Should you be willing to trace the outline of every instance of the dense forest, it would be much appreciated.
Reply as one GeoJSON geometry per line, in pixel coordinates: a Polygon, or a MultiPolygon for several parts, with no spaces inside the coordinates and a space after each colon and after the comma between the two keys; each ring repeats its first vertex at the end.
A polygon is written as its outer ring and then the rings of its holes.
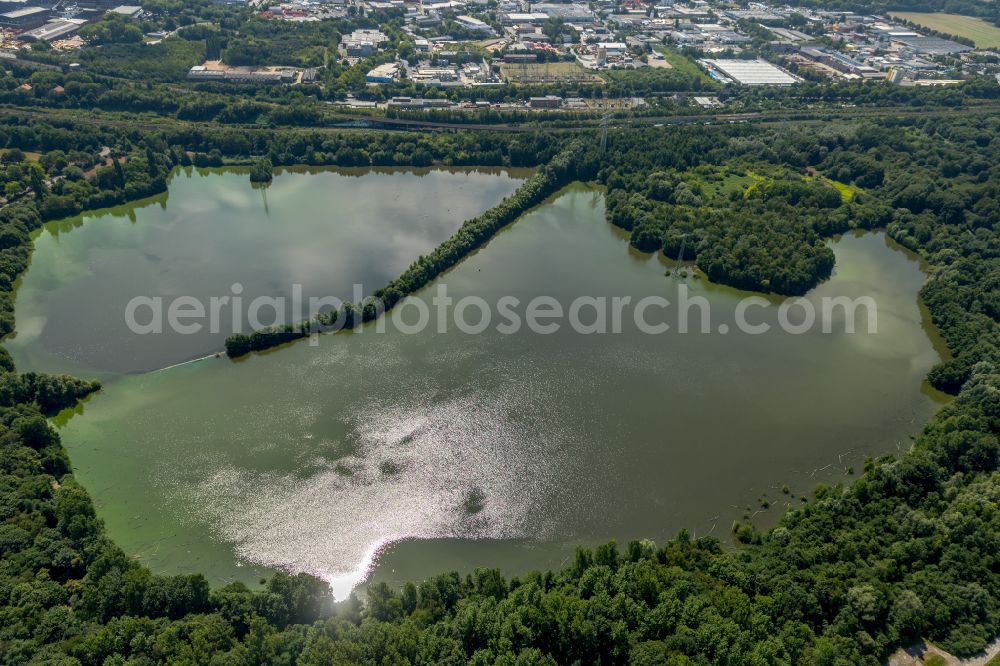
{"type": "Polygon", "coordinates": [[[423,164],[546,165],[510,200],[478,218],[380,292],[390,301],[430,281],[564,182],[593,178],[606,186],[609,221],[632,231],[633,245],[647,251],[685,252],[711,279],[784,293],[799,293],[830,272],[831,258],[823,239],[848,229],[884,227],[894,239],[925,256],[931,276],[921,295],[954,357],[932,371],[933,382],[956,393],[906,454],[870,462],[851,486],[817,487],[811,498],[766,533],[747,523],[734,524],[736,546],[682,533],[665,545],[645,541],[580,550],[564,569],[505,579],[495,570],[448,573],[397,590],[373,584],[365,599],[332,604],[324,584],[308,576],[277,574],[258,592],[237,584],[211,589],[202,575],[156,576],[109,541],[86,491],[76,481],[58,435],[44,418],[98,387],[72,379],[19,374],[6,354],[0,361],[0,664],[68,664],[607,663],[668,664],[878,664],[891,650],[923,637],[961,655],[976,653],[1000,632],[1000,443],[1000,247],[1000,118],[984,116],[778,126],[701,126],[614,130],[603,153],[593,134],[388,133],[284,129],[261,132],[192,125],[142,133],[70,124],[59,126],[9,119],[0,126],[5,203],[0,212],[5,331],[14,327],[11,287],[28,262],[31,232],[45,220],[162,191],[172,169],[195,163],[348,164],[423,164]]]}

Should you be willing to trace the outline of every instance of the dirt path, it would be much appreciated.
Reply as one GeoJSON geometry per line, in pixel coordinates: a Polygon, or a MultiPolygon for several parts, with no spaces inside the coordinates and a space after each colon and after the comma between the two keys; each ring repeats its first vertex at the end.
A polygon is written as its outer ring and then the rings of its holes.
{"type": "Polygon", "coordinates": [[[927,658],[936,655],[944,659],[945,666],[985,666],[995,657],[1000,654],[1000,636],[988,645],[983,653],[966,659],[960,659],[929,643],[923,642],[899,650],[887,661],[887,666],[925,666],[927,658]]]}

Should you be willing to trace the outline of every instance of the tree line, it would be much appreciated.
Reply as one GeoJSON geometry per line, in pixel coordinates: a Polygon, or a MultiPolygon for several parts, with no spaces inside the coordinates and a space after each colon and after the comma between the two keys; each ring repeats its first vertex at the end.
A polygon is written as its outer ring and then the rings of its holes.
{"type": "Polygon", "coordinates": [[[311,330],[335,331],[352,329],[358,325],[375,319],[391,309],[403,299],[427,285],[438,276],[457,265],[464,258],[484,245],[501,230],[562,187],[576,180],[593,178],[596,173],[596,161],[586,159],[587,153],[580,142],[569,145],[524,182],[515,192],[481,215],[464,222],[456,232],[427,255],[422,255],[398,277],[376,291],[370,299],[358,304],[348,302],[319,316],[317,320],[258,330],[249,335],[235,334],[228,337],[225,344],[227,354],[232,358],[280,345],[308,335],[311,330]]]}

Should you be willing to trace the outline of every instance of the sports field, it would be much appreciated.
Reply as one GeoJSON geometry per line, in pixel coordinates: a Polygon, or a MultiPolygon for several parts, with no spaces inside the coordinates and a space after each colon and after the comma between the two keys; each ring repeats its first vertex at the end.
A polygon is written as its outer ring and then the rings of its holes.
{"type": "Polygon", "coordinates": [[[1000,28],[979,18],[969,17],[960,15],[941,13],[891,12],[892,17],[908,21],[942,33],[963,37],[973,40],[977,48],[991,48],[1000,47],[1000,28]]]}

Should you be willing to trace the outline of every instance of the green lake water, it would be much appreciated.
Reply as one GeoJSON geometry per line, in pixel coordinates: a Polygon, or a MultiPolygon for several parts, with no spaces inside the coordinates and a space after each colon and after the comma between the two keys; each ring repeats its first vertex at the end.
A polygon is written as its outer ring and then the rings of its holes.
{"type": "MultiPolygon", "coordinates": [[[[195,334],[133,335],[125,320],[126,305],[135,297],[194,297],[201,301],[233,294],[232,285],[238,283],[246,303],[257,296],[285,297],[286,320],[290,320],[294,285],[301,285],[303,299],[328,295],[351,300],[354,284],[361,284],[366,294],[382,286],[453,233],[463,221],[492,206],[515,190],[526,173],[494,170],[304,169],[280,171],[269,188],[252,187],[246,170],[185,170],[172,177],[168,193],[140,202],[47,224],[37,235],[30,268],[18,288],[16,306],[17,335],[6,343],[19,367],[97,377],[156,369],[221,350],[225,336],[236,330],[252,330],[245,318],[234,327],[231,317],[219,317],[218,334],[205,327],[195,334]]],[[[259,318],[264,325],[273,323],[273,310],[262,308],[259,318]]],[[[147,323],[152,315],[140,308],[135,320],[147,323]]]]}
{"type": "MultiPolygon", "coordinates": [[[[668,274],[669,261],[629,250],[627,238],[605,221],[603,195],[598,189],[574,185],[531,212],[418,296],[429,303],[439,283],[456,299],[473,294],[491,303],[510,295],[524,302],[543,294],[567,304],[578,296],[661,296],[676,302],[683,288],[711,304],[711,333],[647,335],[627,323],[619,334],[580,335],[564,327],[554,334],[484,332],[474,336],[455,329],[405,334],[389,321],[383,334],[373,324],[353,332],[322,336],[236,362],[216,357],[158,372],[117,377],[75,412],[58,418],[77,476],[92,494],[111,535],[121,546],[160,573],[203,571],[214,584],[236,579],[254,582],[270,568],[310,572],[329,581],[340,598],[366,577],[398,584],[451,569],[498,566],[508,575],[561,564],[579,544],[647,537],[663,541],[681,528],[729,539],[731,523],[749,510],[758,526],[772,524],[789,504],[814,487],[848,478],[848,467],[860,470],[866,457],[905,449],[939,404],[923,377],[939,358],[917,300],[924,278],[919,262],[878,233],[846,236],[832,243],[838,263],[833,277],[806,296],[814,304],[829,296],[870,296],[877,303],[877,333],[842,333],[718,333],[718,323],[732,323],[742,292],[668,274]]],[[[64,247],[92,224],[41,244],[19,295],[18,308],[38,313],[45,288],[27,290],[36,265],[58,265],[64,247]]],[[[219,174],[175,180],[166,211],[170,211],[182,188],[245,197],[243,181],[219,174]]],[[[157,206],[140,208],[127,231],[141,235],[165,213],[157,206]]],[[[298,241],[303,262],[331,245],[316,228],[298,241]]],[[[777,327],[777,300],[747,318],[777,327]]],[[[269,190],[270,221],[294,234],[291,222],[280,219],[269,190]]],[[[44,336],[17,353],[30,360],[44,336]]],[[[116,279],[130,280],[129,264],[122,264],[116,279]]],[[[461,193],[441,194],[453,209],[461,193]]],[[[101,308],[102,294],[91,294],[90,303],[101,308]]],[[[261,281],[271,269],[258,260],[261,281]]]]}

